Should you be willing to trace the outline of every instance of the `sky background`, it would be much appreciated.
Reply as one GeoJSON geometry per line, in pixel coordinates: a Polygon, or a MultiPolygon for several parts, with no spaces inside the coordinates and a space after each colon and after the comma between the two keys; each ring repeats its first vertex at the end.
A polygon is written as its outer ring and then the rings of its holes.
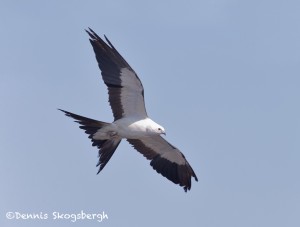
{"type": "Polygon", "coordinates": [[[257,0],[249,1],[229,0],[145,1],[32,1],[13,1],[3,0],[0,4],[0,155],[0,225],[5,227],[50,226],[115,226],[150,227],[154,226],[259,227],[300,226],[300,1],[257,0]],[[147,110],[150,117],[165,127],[168,141],[181,149],[197,174],[199,182],[192,181],[192,189],[187,194],[181,188],[155,172],[144,157],[133,149],[126,141],[122,142],[109,163],[100,174],[96,176],[97,150],[77,124],[56,109],[60,108],[95,119],[111,122],[113,118],[108,102],[107,92],[103,82],[87,35],[83,30],[91,26],[101,37],[104,33],[138,74],[144,85],[147,110]],[[82,210],[87,213],[107,213],[108,219],[100,223],[95,220],[52,220],[52,212],[76,214],[82,210]],[[47,220],[7,220],[6,212],[19,212],[24,214],[41,213],[50,215],[47,220]]]}

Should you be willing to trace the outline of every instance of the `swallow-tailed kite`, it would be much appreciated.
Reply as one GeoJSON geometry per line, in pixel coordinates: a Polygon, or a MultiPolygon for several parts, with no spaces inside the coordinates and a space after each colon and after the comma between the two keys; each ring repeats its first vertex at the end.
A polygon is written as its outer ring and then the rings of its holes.
{"type": "Polygon", "coordinates": [[[149,118],[146,112],[144,100],[144,91],[142,83],[135,72],[105,36],[106,43],[91,29],[86,31],[90,37],[90,42],[94,50],[98,65],[102,73],[102,78],[107,87],[109,96],[109,102],[111,106],[114,117],[114,123],[107,123],[80,116],[67,111],[62,110],[67,117],[72,117],[89,136],[93,146],[97,146],[99,150],[99,161],[97,165],[99,169],[98,173],[104,168],[112,156],[122,139],[126,139],[133,147],[151,161],[150,164],[156,171],[174,183],[183,187],[185,191],[191,190],[191,179],[193,176],[197,182],[197,177],[192,168],[184,156],[179,150],[164,139],[160,134],[165,134],[165,129],[161,126],[149,118]]]}

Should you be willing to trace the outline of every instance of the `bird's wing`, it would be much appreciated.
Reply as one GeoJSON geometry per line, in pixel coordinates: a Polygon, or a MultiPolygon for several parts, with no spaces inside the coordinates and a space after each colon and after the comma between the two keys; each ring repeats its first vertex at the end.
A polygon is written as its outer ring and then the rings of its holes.
{"type": "Polygon", "coordinates": [[[151,160],[150,165],[159,173],[174,183],[184,187],[185,192],[186,191],[191,189],[191,178],[194,177],[196,181],[198,181],[197,177],[192,168],[181,152],[175,147],[169,143],[163,138],[160,136],[151,136],[141,139],[127,139],[130,144],[138,151],[144,155],[147,159],[151,160]]]}
{"type": "Polygon", "coordinates": [[[101,73],[105,84],[107,85],[109,97],[109,101],[112,109],[115,120],[125,117],[130,117],[134,116],[143,118],[147,117],[144,100],[144,91],[143,86],[140,80],[137,75],[134,71],[125,60],[118,52],[107,38],[105,37],[107,43],[100,38],[91,28],[87,32],[90,37],[90,43],[92,44],[101,73]]]}

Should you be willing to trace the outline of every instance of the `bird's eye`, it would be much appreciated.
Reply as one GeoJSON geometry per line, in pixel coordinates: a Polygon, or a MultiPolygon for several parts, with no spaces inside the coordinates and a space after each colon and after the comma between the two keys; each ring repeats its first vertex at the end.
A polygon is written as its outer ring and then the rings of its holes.
{"type": "Polygon", "coordinates": [[[159,131],[161,131],[161,128],[158,128],[159,131]]]}

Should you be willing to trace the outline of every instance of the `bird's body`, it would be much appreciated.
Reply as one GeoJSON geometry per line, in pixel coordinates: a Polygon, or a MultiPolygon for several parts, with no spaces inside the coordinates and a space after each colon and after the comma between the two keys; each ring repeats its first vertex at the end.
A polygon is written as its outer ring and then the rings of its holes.
{"type": "Polygon", "coordinates": [[[108,139],[113,135],[113,136],[117,136],[123,139],[140,139],[146,137],[155,135],[156,133],[151,130],[151,127],[156,124],[158,129],[160,126],[149,118],[141,119],[137,118],[125,117],[127,118],[122,118],[104,127],[99,130],[94,134],[93,139],[99,140],[108,139]]]}
{"type": "Polygon", "coordinates": [[[89,136],[93,146],[97,146],[99,150],[99,161],[97,166],[100,166],[98,173],[104,168],[112,156],[122,139],[126,139],[135,149],[144,155],[147,159],[151,160],[150,165],[159,173],[174,183],[184,187],[185,191],[190,190],[192,176],[197,182],[197,177],[193,170],[183,155],[179,150],[164,139],[161,135],[166,134],[164,128],[148,117],[145,106],[144,99],[144,88],[138,76],[125,60],[118,52],[105,36],[107,43],[102,40],[93,30],[89,29],[88,33],[90,37],[90,41],[93,47],[99,67],[102,73],[102,78],[108,89],[109,100],[114,116],[114,122],[108,123],[88,118],[66,111],[62,110],[67,116],[72,117],[89,136]]]}

